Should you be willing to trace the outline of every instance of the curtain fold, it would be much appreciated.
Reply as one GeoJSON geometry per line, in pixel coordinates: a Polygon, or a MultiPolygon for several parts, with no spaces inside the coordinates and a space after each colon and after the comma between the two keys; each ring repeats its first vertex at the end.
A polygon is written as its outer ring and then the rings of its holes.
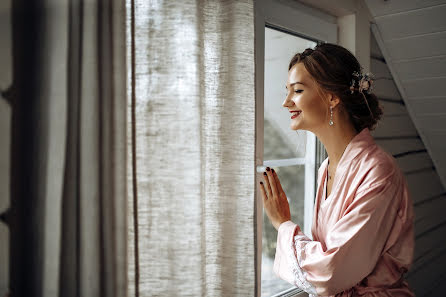
{"type": "Polygon", "coordinates": [[[11,267],[11,296],[127,296],[127,254],[126,127],[126,77],[125,0],[46,0],[34,1],[16,0],[14,4],[14,78],[15,96],[13,102],[13,153],[12,191],[15,202],[12,206],[13,220],[11,231],[11,267]]]}
{"type": "Polygon", "coordinates": [[[60,278],[60,296],[126,296],[126,204],[126,99],[125,34],[125,2],[108,0],[72,1],[70,8],[71,38],[69,45],[70,51],[70,68],[72,92],[69,93],[69,132],[66,138],[74,144],[67,146],[67,162],[63,200],[63,211],[68,213],[62,217],[63,227],[74,230],[62,242],[61,275],[72,275],[68,278],[60,278]],[[65,255],[64,252],[71,249],[71,253],[65,255]]]}
{"type": "Polygon", "coordinates": [[[128,85],[135,84],[134,93],[129,92],[129,98],[134,98],[135,120],[128,125],[133,125],[136,132],[136,138],[128,142],[136,148],[136,166],[129,169],[128,180],[137,186],[137,198],[130,189],[129,206],[132,214],[129,218],[129,296],[254,296],[255,284],[254,196],[255,190],[255,122],[254,41],[254,5],[252,0],[212,1],[198,1],[190,0],[181,2],[133,0],[128,2],[128,10],[134,9],[134,20],[128,12],[128,28],[134,22],[134,33],[128,40],[128,50],[134,59],[133,67],[134,77],[130,75],[128,85]],[[137,234],[139,253],[135,256],[135,238],[137,234]],[[136,171],[137,181],[133,181],[131,171],[136,171]],[[135,229],[133,218],[138,221],[135,229]],[[136,197],[136,209],[132,203],[136,197]]]}

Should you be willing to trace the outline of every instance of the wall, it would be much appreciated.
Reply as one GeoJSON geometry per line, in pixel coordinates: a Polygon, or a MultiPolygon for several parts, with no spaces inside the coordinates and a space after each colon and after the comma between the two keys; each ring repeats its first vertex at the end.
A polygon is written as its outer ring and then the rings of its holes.
{"type": "Polygon", "coordinates": [[[446,276],[444,272],[444,265],[446,261],[446,221],[443,213],[446,208],[446,194],[439,177],[411,119],[391,75],[376,41],[372,34],[371,39],[371,70],[377,78],[375,92],[378,96],[384,108],[384,116],[377,128],[372,134],[379,145],[394,156],[405,174],[414,205],[415,217],[415,234],[416,242],[414,260],[412,267],[406,276],[410,286],[414,289],[416,296],[444,296],[446,276]]]}

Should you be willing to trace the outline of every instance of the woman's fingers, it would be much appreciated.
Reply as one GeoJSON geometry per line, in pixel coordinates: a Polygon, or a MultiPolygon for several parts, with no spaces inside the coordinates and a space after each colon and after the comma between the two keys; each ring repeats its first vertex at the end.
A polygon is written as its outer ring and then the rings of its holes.
{"type": "Polygon", "coordinates": [[[273,170],[272,169],[272,173],[275,180],[276,186],[278,190],[279,193],[283,192],[283,188],[282,187],[279,179],[277,173],[273,170]]]}
{"type": "Polygon", "coordinates": [[[267,199],[267,195],[264,185],[264,183],[260,182],[260,189],[262,197],[263,203],[264,204],[265,204],[267,199]]]}
{"type": "Polygon", "coordinates": [[[264,182],[260,184],[260,189],[261,191],[264,209],[269,219],[277,230],[280,223],[290,220],[290,212],[288,202],[282,188],[279,180],[277,174],[268,167],[264,175],[264,182]]]}
{"type": "MultiPolygon", "coordinates": [[[[271,188],[273,196],[276,197],[278,197],[279,193],[277,187],[275,178],[273,174],[272,170],[267,170],[267,174],[271,188]]],[[[269,167],[266,168],[269,169],[269,167]]]]}
{"type": "Polygon", "coordinates": [[[264,184],[267,195],[267,199],[272,198],[272,194],[273,195],[271,187],[270,182],[268,175],[264,172],[263,176],[264,178],[264,184]]]}

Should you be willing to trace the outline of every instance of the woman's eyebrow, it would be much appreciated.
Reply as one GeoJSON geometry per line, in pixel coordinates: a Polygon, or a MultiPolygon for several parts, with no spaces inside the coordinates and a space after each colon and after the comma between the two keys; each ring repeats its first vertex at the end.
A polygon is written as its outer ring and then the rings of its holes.
{"type": "MultiPolygon", "coordinates": [[[[290,88],[291,87],[296,84],[301,84],[305,86],[305,84],[301,82],[297,81],[298,82],[294,82],[290,84],[290,88]]],[[[286,90],[288,88],[286,85],[286,90]]]]}

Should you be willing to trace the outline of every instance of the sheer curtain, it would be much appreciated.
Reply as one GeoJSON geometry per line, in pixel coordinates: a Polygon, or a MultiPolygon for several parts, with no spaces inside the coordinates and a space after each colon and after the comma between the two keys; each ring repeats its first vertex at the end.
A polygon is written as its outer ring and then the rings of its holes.
{"type": "Polygon", "coordinates": [[[125,296],[127,292],[127,261],[126,123],[126,83],[125,0],[13,0],[12,4],[13,14],[13,58],[14,77],[11,91],[12,113],[11,209],[7,216],[11,231],[10,296],[125,296]]]}
{"type": "Polygon", "coordinates": [[[129,82],[129,127],[129,158],[135,162],[129,162],[128,184],[133,185],[129,192],[129,296],[255,296],[255,282],[254,193],[255,189],[255,116],[254,56],[254,5],[252,0],[162,1],[128,0],[127,7],[129,82]]]}

